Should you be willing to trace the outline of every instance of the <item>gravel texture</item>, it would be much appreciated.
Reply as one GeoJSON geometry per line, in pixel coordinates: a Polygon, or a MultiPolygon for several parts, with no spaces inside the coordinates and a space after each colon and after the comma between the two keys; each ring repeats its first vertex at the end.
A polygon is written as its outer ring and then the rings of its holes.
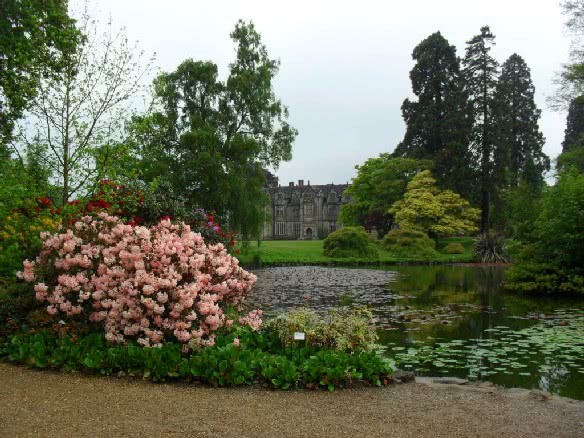
{"type": "Polygon", "coordinates": [[[584,437],[584,403],[518,390],[504,390],[484,385],[480,386],[437,384],[428,379],[423,383],[402,384],[383,388],[365,388],[332,392],[303,390],[286,392],[254,388],[222,389],[182,384],[159,384],[123,378],[110,378],[32,370],[0,363],[0,437],[164,437],[168,436],[209,437],[513,437],[584,437]]]}

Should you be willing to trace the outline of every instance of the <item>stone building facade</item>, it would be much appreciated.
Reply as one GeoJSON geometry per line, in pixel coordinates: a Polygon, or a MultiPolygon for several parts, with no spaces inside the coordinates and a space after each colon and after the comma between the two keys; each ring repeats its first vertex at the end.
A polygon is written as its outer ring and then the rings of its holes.
{"type": "Polygon", "coordinates": [[[310,181],[305,185],[303,180],[299,180],[297,184],[290,182],[288,186],[267,187],[266,191],[270,199],[267,209],[267,215],[269,219],[264,226],[262,236],[264,240],[305,240],[321,238],[327,234],[342,227],[339,221],[339,214],[342,206],[351,200],[343,194],[349,184],[310,185],[310,181]]]}

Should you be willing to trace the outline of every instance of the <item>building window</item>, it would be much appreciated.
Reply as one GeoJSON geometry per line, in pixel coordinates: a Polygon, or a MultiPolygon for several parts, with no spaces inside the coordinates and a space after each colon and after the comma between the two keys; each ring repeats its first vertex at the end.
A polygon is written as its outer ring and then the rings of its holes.
{"type": "Polygon", "coordinates": [[[336,231],[337,227],[336,228],[336,224],[330,224],[329,229],[330,232],[332,232],[336,231]]]}
{"type": "Polygon", "coordinates": [[[299,223],[294,223],[293,228],[293,234],[296,236],[300,236],[300,232],[301,228],[299,223]]]}
{"type": "Polygon", "coordinates": [[[277,217],[281,217],[285,215],[285,207],[283,206],[276,206],[276,215],[277,217]]]}
{"type": "Polygon", "coordinates": [[[314,205],[311,203],[306,203],[308,204],[304,204],[304,214],[308,216],[312,216],[313,214],[314,205]]]}
{"type": "Polygon", "coordinates": [[[282,236],[286,235],[286,223],[282,222],[277,222],[276,225],[276,235],[278,236],[282,236]]]}

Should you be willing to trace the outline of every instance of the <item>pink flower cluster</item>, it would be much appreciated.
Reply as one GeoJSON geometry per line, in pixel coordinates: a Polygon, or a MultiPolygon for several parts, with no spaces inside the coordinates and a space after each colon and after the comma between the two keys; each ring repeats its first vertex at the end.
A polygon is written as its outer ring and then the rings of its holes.
{"type": "MultiPolygon", "coordinates": [[[[90,320],[104,325],[107,340],[119,343],[134,337],[144,346],[157,346],[170,337],[190,345],[210,346],[214,344],[214,331],[233,322],[223,314],[224,307],[229,304],[240,307],[257,278],[240,267],[237,259],[229,255],[222,244],[207,246],[199,233],[192,232],[189,226],[182,223],[174,225],[167,219],[149,228],[124,224],[116,217],[101,212],[97,218],[87,216],[76,222],[72,228],[61,234],[42,233],[43,249],[35,262],[24,261],[24,270],[17,275],[28,282],[38,281],[35,287],[37,299],[48,303],[47,311],[52,314],[63,313],[67,316],[87,314],[90,320]]],[[[255,331],[261,324],[261,311],[251,311],[248,315],[240,318],[240,323],[250,325],[255,331]]]]}

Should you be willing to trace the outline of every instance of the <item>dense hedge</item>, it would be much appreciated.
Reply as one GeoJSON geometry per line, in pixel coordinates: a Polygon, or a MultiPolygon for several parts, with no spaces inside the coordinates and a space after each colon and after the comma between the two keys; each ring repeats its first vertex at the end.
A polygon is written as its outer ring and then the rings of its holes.
{"type": "Polygon", "coordinates": [[[377,246],[370,236],[366,232],[363,227],[345,227],[341,229],[329,234],[323,243],[324,251],[324,255],[328,257],[339,258],[355,257],[360,258],[377,258],[379,254],[377,246]]]}
{"type": "Polygon", "coordinates": [[[430,258],[436,256],[435,245],[435,241],[431,239],[424,232],[412,230],[400,229],[393,229],[385,235],[382,242],[382,246],[393,255],[398,257],[425,258],[430,258]]]}
{"type": "Polygon", "coordinates": [[[357,351],[351,354],[341,351],[308,348],[303,346],[282,347],[277,337],[255,332],[250,329],[239,333],[238,339],[231,336],[218,336],[215,346],[203,349],[199,353],[185,354],[181,345],[177,343],[166,343],[158,348],[145,348],[135,343],[124,345],[114,345],[106,342],[103,333],[95,333],[77,338],[68,336],[58,337],[44,331],[37,333],[11,336],[0,348],[0,358],[13,363],[24,364],[30,367],[60,369],[64,371],[79,371],[109,375],[122,373],[155,381],[178,379],[201,382],[217,386],[234,386],[258,383],[281,389],[303,386],[314,388],[323,387],[332,390],[349,385],[353,381],[362,381],[379,386],[389,381],[392,369],[387,360],[372,351],[357,351]]]}
{"type": "Polygon", "coordinates": [[[458,243],[450,243],[444,247],[442,251],[445,254],[463,254],[464,252],[464,248],[462,244],[458,243]]]}

